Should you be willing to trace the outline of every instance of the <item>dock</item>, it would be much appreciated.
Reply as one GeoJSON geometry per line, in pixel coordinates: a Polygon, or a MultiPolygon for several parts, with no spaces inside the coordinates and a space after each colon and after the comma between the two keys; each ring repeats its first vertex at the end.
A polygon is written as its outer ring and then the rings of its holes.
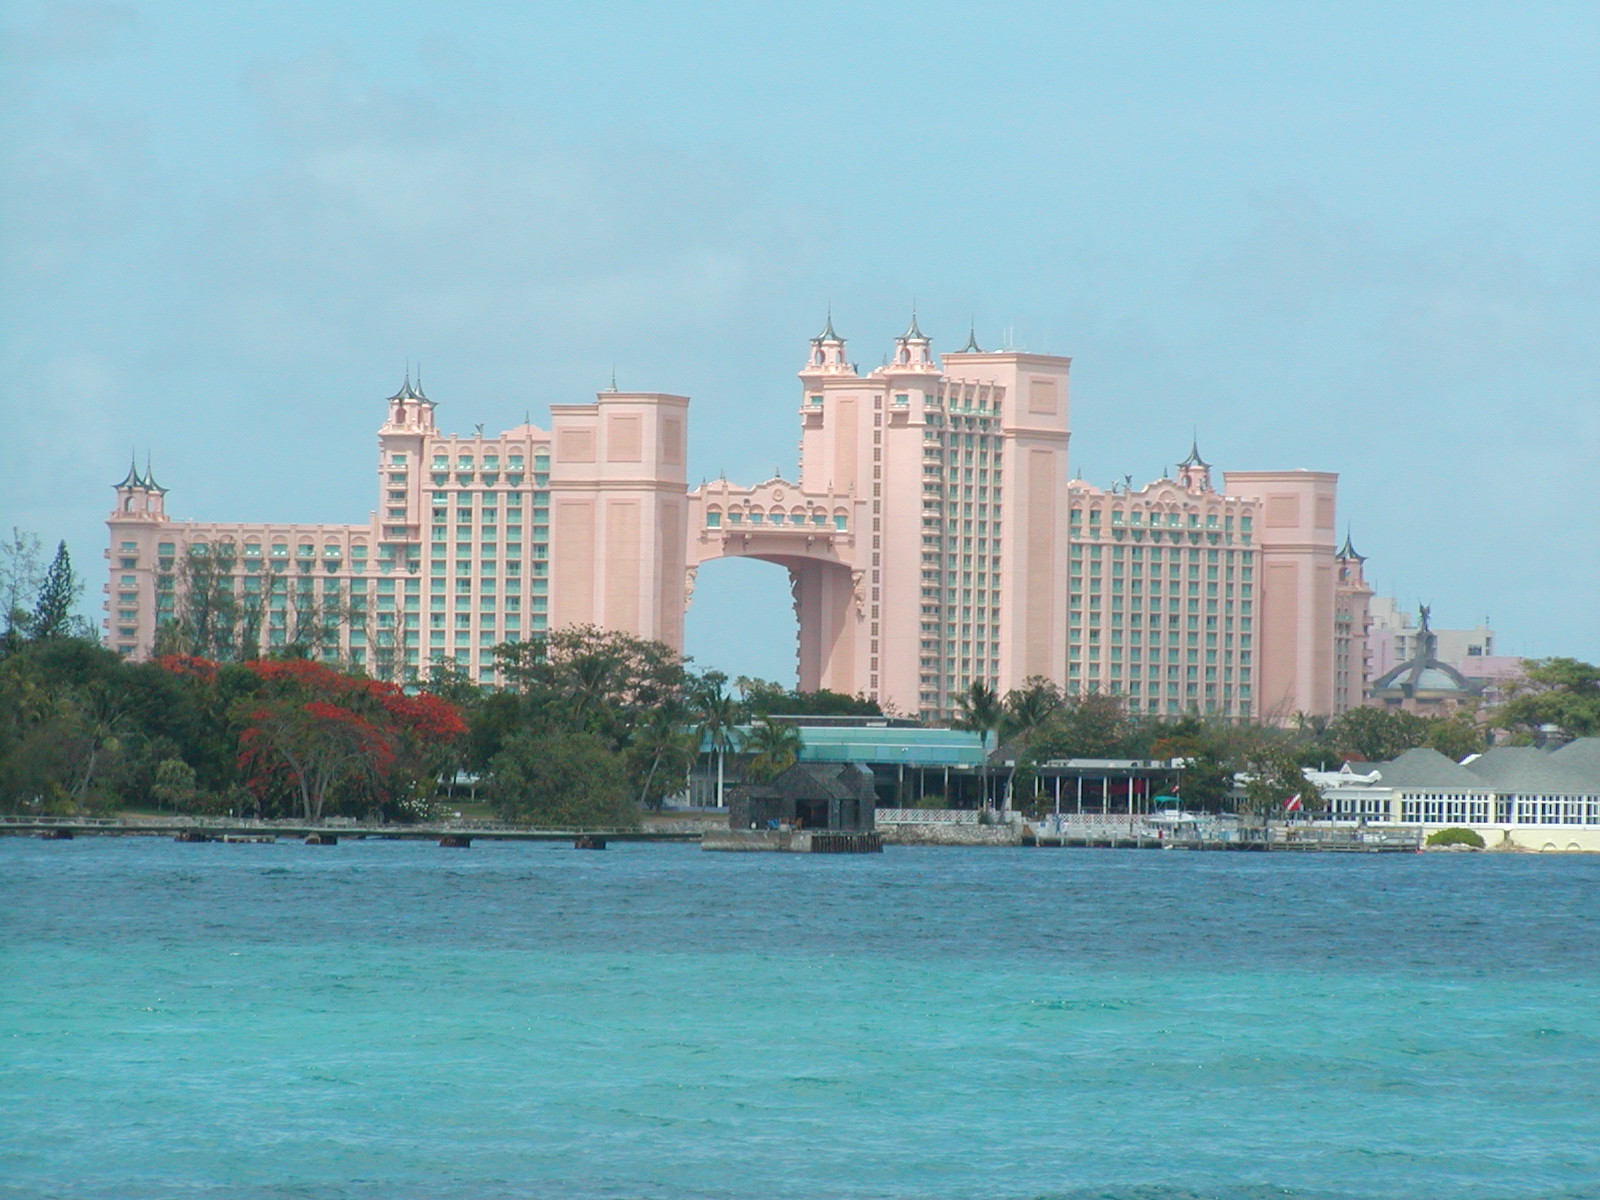
{"type": "Polygon", "coordinates": [[[700,840],[701,830],[686,828],[653,829],[641,828],[552,829],[505,826],[484,822],[456,822],[407,825],[367,823],[338,819],[315,823],[288,821],[260,821],[238,818],[182,818],[139,820],[79,817],[0,817],[0,836],[22,836],[66,841],[81,837],[152,836],[188,843],[262,844],[290,840],[314,846],[335,846],[350,839],[432,841],[445,848],[466,849],[475,841],[569,842],[580,848],[603,848],[610,842],[690,842],[700,840]]]}
{"type": "Polygon", "coordinates": [[[874,831],[808,830],[729,830],[706,832],[701,839],[701,848],[708,851],[811,853],[843,854],[882,853],[883,839],[874,831]]]}
{"type": "Polygon", "coordinates": [[[1024,825],[1021,845],[1036,848],[1082,848],[1205,851],[1270,852],[1417,853],[1422,850],[1424,833],[1420,828],[1371,829],[1309,826],[1240,826],[1158,830],[1136,824],[1130,825],[1070,825],[1057,829],[1024,825]]]}

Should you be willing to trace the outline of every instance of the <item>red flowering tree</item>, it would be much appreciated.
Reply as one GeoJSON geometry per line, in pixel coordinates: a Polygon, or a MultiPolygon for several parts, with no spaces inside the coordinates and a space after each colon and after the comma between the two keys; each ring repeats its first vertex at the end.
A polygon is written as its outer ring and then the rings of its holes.
{"type": "Polygon", "coordinates": [[[321,820],[330,794],[337,788],[349,795],[374,794],[386,777],[395,760],[394,740],[376,725],[354,711],[326,701],[285,699],[252,710],[240,738],[240,765],[249,771],[252,789],[267,790],[275,781],[288,783],[298,800],[299,816],[310,822],[321,820]]]}
{"type": "Polygon", "coordinates": [[[249,785],[259,796],[290,795],[303,820],[318,821],[331,803],[365,801],[379,808],[432,788],[440,763],[448,761],[450,745],[465,732],[465,722],[453,705],[426,693],[408,695],[395,684],[342,673],[308,660],[256,661],[244,665],[261,681],[261,694],[240,703],[239,766],[248,773],[249,785]]]}

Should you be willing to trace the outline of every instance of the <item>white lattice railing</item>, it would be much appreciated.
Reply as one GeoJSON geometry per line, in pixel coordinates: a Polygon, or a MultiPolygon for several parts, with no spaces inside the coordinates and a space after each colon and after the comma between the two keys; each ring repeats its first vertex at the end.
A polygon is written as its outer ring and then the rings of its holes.
{"type": "MultiPolygon", "coordinates": [[[[1061,830],[1120,828],[1126,830],[1130,825],[1130,816],[1126,813],[1063,813],[1059,816],[1059,825],[1055,815],[1047,815],[1038,824],[1053,831],[1059,827],[1061,830]]],[[[1139,814],[1132,817],[1132,824],[1144,825],[1144,816],[1139,814]]]]}
{"type": "Polygon", "coordinates": [[[977,825],[981,814],[974,810],[922,809],[892,809],[878,808],[875,813],[875,820],[878,825],[922,824],[977,825]]]}

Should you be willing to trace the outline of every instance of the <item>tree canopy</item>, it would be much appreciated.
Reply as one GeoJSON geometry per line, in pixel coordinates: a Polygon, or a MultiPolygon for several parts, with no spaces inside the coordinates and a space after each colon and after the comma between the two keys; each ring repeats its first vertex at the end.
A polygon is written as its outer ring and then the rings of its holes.
{"type": "Polygon", "coordinates": [[[1571,658],[1556,657],[1530,661],[1526,669],[1527,690],[1508,701],[1500,711],[1498,718],[1504,728],[1534,732],[1545,726],[1554,726],[1573,737],[1600,736],[1600,667],[1571,658]]]}

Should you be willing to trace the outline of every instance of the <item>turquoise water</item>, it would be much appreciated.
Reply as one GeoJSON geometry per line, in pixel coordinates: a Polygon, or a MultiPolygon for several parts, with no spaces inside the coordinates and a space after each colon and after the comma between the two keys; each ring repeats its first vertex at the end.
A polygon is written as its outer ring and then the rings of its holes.
{"type": "Polygon", "coordinates": [[[713,855],[688,846],[615,846],[604,853],[481,842],[466,852],[410,843],[183,845],[151,839],[0,840],[0,1198],[517,1198],[1060,1197],[1081,1198],[1600,1197],[1600,860],[1583,857],[1268,855],[892,848],[881,857],[713,855]]]}

